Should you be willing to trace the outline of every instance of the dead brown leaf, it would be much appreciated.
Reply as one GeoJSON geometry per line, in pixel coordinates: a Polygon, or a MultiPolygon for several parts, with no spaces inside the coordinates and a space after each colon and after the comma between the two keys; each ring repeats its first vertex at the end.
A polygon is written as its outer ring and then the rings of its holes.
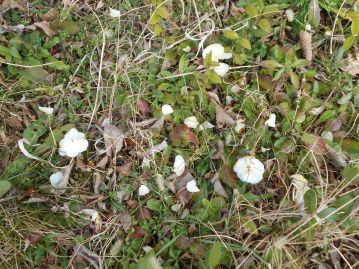
{"type": "Polygon", "coordinates": [[[131,161],[128,162],[120,166],[116,166],[116,171],[125,176],[128,176],[129,175],[131,171],[132,163],[131,161]]]}
{"type": "Polygon", "coordinates": [[[152,111],[148,103],[148,102],[141,98],[137,100],[137,104],[138,108],[141,113],[141,114],[146,115],[148,115],[152,113],[152,111]]]}
{"type": "Polygon", "coordinates": [[[52,36],[56,35],[56,32],[53,31],[50,27],[50,26],[49,22],[45,21],[41,21],[43,22],[35,22],[34,25],[41,29],[45,32],[45,34],[49,36],[50,37],[54,37],[52,36]]]}
{"type": "Polygon", "coordinates": [[[145,236],[146,232],[142,227],[137,225],[137,226],[134,227],[134,232],[128,236],[132,240],[139,238],[143,238],[145,236]]]}
{"type": "Polygon", "coordinates": [[[127,232],[131,227],[131,217],[129,213],[127,212],[123,212],[120,217],[120,222],[125,232],[127,232]]]}
{"type": "Polygon", "coordinates": [[[101,258],[94,252],[88,249],[82,245],[78,245],[74,247],[74,256],[79,256],[83,258],[89,263],[97,269],[102,269],[103,267],[101,258]]]}
{"type": "Polygon", "coordinates": [[[224,142],[222,140],[218,140],[217,142],[216,151],[212,154],[211,158],[216,160],[220,160],[220,159],[224,160],[224,142]]]}
{"type": "Polygon", "coordinates": [[[48,22],[52,21],[56,18],[58,14],[56,10],[53,8],[52,7],[49,11],[41,16],[40,16],[43,21],[48,21],[48,22]]]}
{"type": "Polygon", "coordinates": [[[145,207],[140,207],[142,208],[137,209],[136,214],[136,218],[138,221],[143,220],[147,220],[152,218],[152,214],[150,210],[149,209],[145,207]]]}
{"type": "Polygon", "coordinates": [[[122,149],[123,145],[123,141],[125,136],[123,130],[122,130],[115,126],[109,123],[105,123],[103,129],[103,135],[105,143],[106,153],[109,157],[114,156],[122,149]]]}
{"type": "Polygon", "coordinates": [[[359,73],[359,56],[357,56],[355,57],[350,55],[348,58],[343,61],[344,65],[343,64],[342,70],[348,73],[353,76],[357,76],[359,73]]]}
{"type": "Polygon", "coordinates": [[[193,132],[190,129],[187,125],[183,124],[174,128],[170,135],[170,138],[174,143],[182,145],[182,144],[186,144],[191,143],[197,145],[199,145],[199,141],[197,135],[193,132]]]}
{"type": "Polygon", "coordinates": [[[304,56],[307,61],[312,61],[313,56],[312,49],[312,34],[309,32],[301,30],[299,35],[300,39],[300,42],[303,53],[304,56]]]}

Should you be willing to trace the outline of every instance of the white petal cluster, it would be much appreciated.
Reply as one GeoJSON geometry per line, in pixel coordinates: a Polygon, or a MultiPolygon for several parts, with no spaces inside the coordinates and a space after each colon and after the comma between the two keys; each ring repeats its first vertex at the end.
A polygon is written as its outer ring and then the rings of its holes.
{"type": "Polygon", "coordinates": [[[223,60],[232,58],[232,53],[226,53],[223,46],[220,44],[216,43],[208,46],[204,49],[202,55],[204,59],[211,53],[211,58],[212,62],[215,62],[219,65],[211,67],[212,70],[217,73],[220,77],[224,77],[226,75],[230,68],[227,64],[219,62],[219,60],[223,60]]]}
{"type": "Polygon", "coordinates": [[[88,147],[89,143],[86,139],[85,134],[81,132],[74,128],[72,128],[65,134],[64,138],[60,141],[59,146],[59,153],[61,156],[65,156],[73,158],[76,157],[82,152],[86,151],[88,147]]]}
{"type": "Polygon", "coordinates": [[[109,9],[109,13],[110,17],[115,18],[117,18],[121,17],[121,11],[119,10],[114,9],[110,8],[109,9]]]}
{"type": "Polygon", "coordinates": [[[175,161],[173,166],[173,170],[177,176],[181,176],[184,173],[185,169],[185,162],[184,158],[180,155],[178,155],[175,157],[175,161]]]}
{"type": "Polygon", "coordinates": [[[162,106],[162,114],[166,116],[167,115],[169,115],[173,113],[174,111],[172,107],[170,106],[172,105],[166,104],[162,106]]]}
{"type": "Polygon", "coordinates": [[[275,128],[276,119],[276,115],[273,113],[272,113],[269,118],[265,123],[265,125],[267,125],[269,127],[275,128]]]}
{"type": "Polygon", "coordinates": [[[150,191],[148,187],[147,186],[143,184],[143,185],[140,186],[138,190],[138,194],[139,196],[143,196],[147,195],[150,191]]]}
{"type": "Polygon", "coordinates": [[[238,160],[235,165],[234,164],[233,170],[241,181],[252,184],[255,184],[259,182],[263,179],[263,175],[265,171],[265,169],[263,163],[257,159],[251,156],[247,156],[239,159],[238,160]]]}
{"type": "Polygon", "coordinates": [[[195,180],[190,180],[192,181],[187,182],[186,187],[187,191],[192,193],[199,192],[200,192],[200,190],[197,186],[197,184],[195,180]]]}
{"type": "Polygon", "coordinates": [[[38,106],[39,110],[49,115],[52,115],[54,111],[54,109],[50,107],[43,107],[39,106],[39,108],[38,106]]]}
{"type": "Polygon", "coordinates": [[[198,128],[196,127],[200,124],[199,123],[196,117],[194,116],[190,116],[192,117],[188,117],[184,120],[184,124],[188,126],[190,128],[194,128],[192,129],[198,128]]]}
{"type": "Polygon", "coordinates": [[[54,173],[50,176],[50,183],[54,188],[58,188],[59,184],[64,176],[63,172],[59,171],[58,171],[54,173]]]}

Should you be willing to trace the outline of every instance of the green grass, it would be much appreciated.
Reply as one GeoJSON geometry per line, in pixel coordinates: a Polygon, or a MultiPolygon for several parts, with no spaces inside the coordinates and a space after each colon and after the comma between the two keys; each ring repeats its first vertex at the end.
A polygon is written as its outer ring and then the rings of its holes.
{"type": "MultiPolygon", "coordinates": [[[[0,36],[0,180],[12,183],[9,191],[0,183],[0,268],[96,268],[99,256],[103,268],[300,268],[313,267],[358,268],[358,148],[359,75],[350,75],[348,69],[352,55],[358,55],[358,3],[351,1],[304,0],[240,1],[226,8],[227,1],[198,1],[106,1],[104,7],[98,8],[95,1],[88,4],[70,1],[65,5],[55,2],[56,17],[49,25],[57,34],[49,38],[40,28],[20,33],[8,32],[0,36]],[[70,159],[58,156],[58,143],[66,131],[75,126],[85,134],[91,146],[76,159],[65,194],[51,189],[49,178],[56,170],[69,164],[70,159]],[[245,184],[232,171],[234,164],[240,157],[253,155],[265,165],[264,179],[256,185],[245,184]],[[223,79],[210,69],[215,65],[209,57],[202,59],[201,38],[205,38],[204,47],[214,43],[221,43],[234,57],[224,61],[232,68],[223,79]],[[103,123],[106,118],[125,133],[122,149],[114,156],[104,154],[103,123]],[[245,121],[245,127],[239,134],[232,123],[219,126],[220,112],[207,93],[218,95],[222,108],[245,121]],[[299,36],[307,24],[312,24],[313,59],[306,62],[299,36]],[[310,190],[305,193],[302,208],[295,202],[293,180],[295,173],[307,179],[310,190]],[[217,127],[203,131],[184,128],[183,121],[190,116],[195,116],[201,124],[207,120],[217,127]],[[160,131],[149,127],[160,117],[162,104],[170,104],[175,112],[166,118],[160,131]],[[176,177],[173,173],[173,162],[178,153],[186,159],[186,176],[176,177]],[[17,141],[25,137],[33,146],[26,145],[27,151],[47,161],[38,161],[25,157],[18,148],[17,141]],[[166,139],[169,147],[150,157],[146,150],[166,139]],[[183,187],[193,176],[201,192],[190,194],[183,187]],[[317,3],[320,8],[320,22],[317,26],[310,6],[317,3]],[[277,115],[276,128],[270,128],[264,124],[272,112],[277,115]],[[151,192],[142,198],[137,195],[140,184],[147,184],[151,192]],[[56,110],[53,116],[44,115],[38,106],[50,106],[56,110]],[[82,209],[94,209],[100,216],[92,221],[82,209]],[[121,19],[109,17],[109,8],[120,9],[121,19]],[[289,22],[285,14],[289,8],[295,13],[293,22],[289,22]],[[151,159],[150,168],[142,166],[145,157],[151,159]],[[83,246],[92,252],[76,252],[77,246],[83,246]],[[230,91],[233,84],[240,86],[237,93],[230,91]],[[333,40],[326,32],[334,30],[333,40]],[[131,164],[128,171],[121,166],[131,164]]],[[[5,25],[33,24],[51,9],[47,1],[32,1],[29,9],[8,9],[1,15],[5,25]]]]}

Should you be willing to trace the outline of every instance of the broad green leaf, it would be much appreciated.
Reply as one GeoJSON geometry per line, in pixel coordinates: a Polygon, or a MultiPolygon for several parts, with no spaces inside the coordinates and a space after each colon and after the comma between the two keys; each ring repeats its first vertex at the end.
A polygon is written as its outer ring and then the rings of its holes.
{"type": "Polygon", "coordinates": [[[0,55],[5,56],[3,57],[7,57],[11,56],[11,54],[10,49],[2,45],[0,45],[0,55]]]}
{"type": "Polygon", "coordinates": [[[330,119],[334,118],[337,114],[336,110],[328,110],[326,111],[320,116],[318,120],[318,124],[324,122],[328,121],[330,119]]]}
{"type": "Polygon", "coordinates": [[[225,30],[223,35],[227,38],[230,39],[237,39],[239,37],[237,33],[235,31],[231,30],[225,30]]]}
{"type": "Polygon", "coordinates": [[[154,250],[152,250],[145,255],[145,256],[140,258],[138,263],[137,265],[137,269],[162,269],[162,267],[159,262],[155,254],[154,250]]]}
{"type": "Polygon", "coordinates": [[[311,25],[316,28],[319,26],[321,17],[320,16],[320,9],[319,5],[318,0],[311,0],[311,1],[309,5],[308,16],[308,20],[311,25]]]}
{"type": "Polygon", "coordinates": [[[303,67],[309,64],[309,63],[308,61],[304,59],[301,59],[296,61],[292,64],[291,65],[292,68],[303,67]]]}
{"type": "Polygon", "coordinates": [[[318,200],[317,195],[315,191],[311,189],[310,189],[306,191],[304,195],[304,202],[306,209],[310,212],[315,212],[315,211],[317,207],[318,200]]]}
{"type": "Polygon", "coordinates": [[[5,180],[0,180],[0,197],[1,197],[7,193],[10,189],[11,187],[11,183],[5,180]]]}
{"type": "Polygon", "coordinates": [[[29,68],[19,69],[19,71],[18,71],[21,75],[27,79],[37,83],[42,81],[45,80],[45,79],[48,74],[47,70],[46,72],[42,67],[32,67],[34,68],[29,68]]]}
{"type": "Polygon", "coordinates": [[[157,7],[156,10],[156,14],[158,15],[164,19],[168,19],[170,16],[170,15],[166,7],[162,5],[162,6],[157,7]]]}
{"type": "Polygon", "coordinates": [[[155,211],[160,211],[162,208],[162,204],[159,200],[153,199],[149,199],[146,204],[149,209],[155,211]]]}
{"type": "Polygon", "coordinates": [[[221,260],[222,252],[222,244],[218,241],[216,241],[211,248],[208,255],[208,265],[213,268],[219,265],[221,260]]]}
{"type": "Polygon", "coordinates": [[[43,45],[43,48],[47,49],[51,48],[60,43],[60,38],[57,36],[55,36],[53,37],[43,45]]]}
{"type": "Polygon", "coordinates": [[[60,61],[57,59],[51,56],[46,59],[46,63],[50,63],[50,65],[48,65],[50,68],[58,70],[68,70],[69,68],[69,66],[64,63],[65,62],[60,61]]]}
{"type": "Polygon", "coordinates": [[[212,70],[208,70],[207,72],[207,76],[210,81],[216,83],[220,84],[222,83],[222,79],[221,78],[217,73],[212,70]]]}
{"type": "Polygon", "coordinates": [[[358,140],[348,139],[344,139],[341,145],[343,150],[351,155],[352,155],[356,158],[359,158],[359,142],[358,140]]]}
{"type": "Polygon", "coordinates": [[[17,47],[12,46],[10,49],[11,56],[17,59],[21,59],[22,58],[17,49],[15,48],[17,47]]]}
{"type": "Polygon", "coordinates": [[[259,13],[257,8],[254,4],[250,3],[251,4],[248,4],[245,8],[249,16],[254,17],[258,15],[258,13],[259,13]]]}
{"type": "Polygon", "coordinates": [[[337,209],[332,207],[329,207],[321,211],[317,214],[321,219],[326,221],[329,222],[335,222],[337,219],[337,209]]]}
{"type": "Polygon", "coordinates": [[[272,30],[271,24],[269,20],[265,18],[263,18],[259,20],[258,25],[260,28],[261,29],[267,33],[270,33],[272,30]]]}
{"type": "Polygon", "coordinates": [[[187,54],[183,54],[181,57],[180,61],[179,62],[179,70],[182,72],[187,68],[189,64],[189,60],[187,54]]]}
{"type": "Polygon", "coordinates": [[[160,35],[163,31],[163,30],[162,26],[158,23],[159,24],[155,24],[153,31],[155,36],[160,36],[160,35]]]}
{"type": "Polygon", "coordinates": [[[247,217],[242,217],[241,216],[240,221],[247,233],[254,234],[254,235],[258,234],[258,230],[256,225],[255,222],[247,217]]]}
{"type": "Polygon", "coordinates": [[[357,231],[358,229],[358,224],[356,220],[352,219],[346,219],[342,222],[341,227],[342,228],[344,229],[346,233],[351,234],[357,231]]]}
{"type": "Polygon", "coordinates": [[[344,184],[347,185],[350,181],[350,184],[358,184],[359,182],[359,169],[355,167],[346,166],[342,171],[341,174],[343,178],[348,183],[344,184]]]}
{"type": "Polygon", "coordinates": [[[356,41],[357,40],[357,36],[350,35],[352,36],[347,37],[344,42],[343,45],[344,52],[347,52],[353,45],[356,41]]]}
{"type": "Polygon", "coordinates": [[[251,49],[251,45],[250,41],[246,38],[243,37],[239,39],[239,43],[243,48],[247,49],[251,49]]]}
{"type": "Polygon", "coordinates": [[[353,211],[355,199],[356,196],[355,196],[354,192],[350,192],[335,199],[334,206],[339,209],[338,214],[341,217],[347,217],[353,211]]]}
{"type": "Polygon", "coordinates": [[[160,23],[161,20],[159,19],[161,18],[156,12],[154,13],[153,13],[149,21],[148,20],[148,24],[153,25],[160,23]]]}
{"type": "Polygon", "coordinates": [[[343,96],[339,99],[338,99],[337,103],[341,105],[343,104],[347,104],[350,100],[352,98],[352,94],[351,92],[343,96]]]}
{"type": "Polygon", "coordinates": [[[273,60],[263,60],[265,61],[261,61],[260,64],[262,67],[269,68],[279,68],[283,67],[283,65],[273,60]]]}
{"type": "Polygon", "coordinates": [[[352,15],[351,13],[352,20],[351,31],[353,36],[358,36],[359,34],[359,13],[353,13],[352,15]]]}

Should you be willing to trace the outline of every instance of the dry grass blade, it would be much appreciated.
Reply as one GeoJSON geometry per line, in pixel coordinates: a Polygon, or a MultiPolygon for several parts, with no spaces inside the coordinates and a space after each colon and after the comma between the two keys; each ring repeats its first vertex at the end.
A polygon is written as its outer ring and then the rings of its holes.
{"type": "Polygon", "coordinates": [[[302,47],[303,54],[306,60],[311,61],[312,61],[313,56],[312,47],[312,34],[306,31],[304,31],[302,30],[299,35],[300,39],[301,49],[302,47]]]}

